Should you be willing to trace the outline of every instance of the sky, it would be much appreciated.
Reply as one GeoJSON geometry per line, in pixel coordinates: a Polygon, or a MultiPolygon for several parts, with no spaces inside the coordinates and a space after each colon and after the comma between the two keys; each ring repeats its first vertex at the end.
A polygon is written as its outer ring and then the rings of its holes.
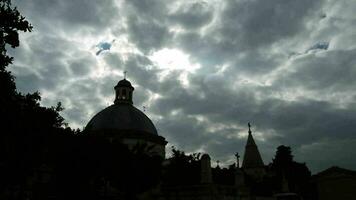
{"type": "Polygon", "coordinates": [[[77,0],[13,0],[13,4],[34,26],[33,32],[20,34],[20,47],[9,52],[16,59],[10,69],[15,76],[18,90],[23,93],[39,91],[42,97],[42,106],[54,106],[60,101],[66,109],[61,114],[72,128],[83,128],[96,113],[113,103],[115,84],[123,78],[123,72],[127,70],[127,78],[135,88],[133,96],[134,105],[142,110],[145,105],[145,114],[151,118],[158,131],[168,142],[168,152],[171,145],[188,153],[195,152],[209,153],[214,167],[218,159],[224,165],[233,164],[235,152],[243,154],[248,132],[247,122],[251,122],[253,135],[258,146],[265,164],[270,163],[278,146],[283,144],[291,147],[295,161],[306,163],[314,174],[333,165],[356,170],[356,89],[356,0],[270,0],[203,0],[111,0],[99,1],[77,0]]]}

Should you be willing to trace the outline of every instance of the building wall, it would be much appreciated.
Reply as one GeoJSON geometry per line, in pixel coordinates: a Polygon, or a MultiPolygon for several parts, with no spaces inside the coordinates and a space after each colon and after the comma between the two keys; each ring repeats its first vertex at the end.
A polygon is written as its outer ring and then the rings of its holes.
{"type": "Polygon", "coordinates": [[[347,177],[341,177],[339,178],[333,178],[323,179],[319,181],[318,182],[318,199],[321,200],[334,200],[338,199],[343,200],[354,200],[356,196],[356,180],[355,178],[347,177]]]}

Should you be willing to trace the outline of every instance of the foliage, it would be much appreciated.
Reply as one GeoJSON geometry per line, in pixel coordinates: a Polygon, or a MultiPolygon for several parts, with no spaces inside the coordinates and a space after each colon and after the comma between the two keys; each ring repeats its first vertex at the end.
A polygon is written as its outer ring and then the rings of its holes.
{"type": "Polygon", "coordinates": [[[200,182],[200,161],[201,153],[195,153],[186,155],[184,151],[177,150],[172,146],[172,157],[168,159],[166,165],[164,166],[163,179],[163,183],[167,185],[173,186],[184,185],[192,185],[196,184],[200,182]]]}
{"type": "Polygon", "coordinates": [[[273,180],[276,187],[275,190],[280,192],[282,187],[284,177],[287,181],[289,190],[293,192],[303,195],[306,199],[309,194],[310,183],[311,173],[305,163],[301,163],[294,161],[292,153],[291,148],[287,146],[282,145],[277,148],[275,157],[270,165],[270,169],[275,175],[273,180]]]}
{"type": "Polygon", "coordinates": [[[217,184],[226,185],[234,185],[235,181],[235,174],[236,170],[235,167],[223,168],[221,168],[218,166],[214,168],[212,168],[212,174],[213,182],[217,184]]]}
{"type": "Polygon", "coordinates": [[[0,49],[1,53],[0,58],[0,71],[4,71],[6,66],[12,63],[13,58],[7,55],[6,47],[4,46],[9,45],[14,48],[19,46],[19,36],[18,31],[24,31],[24,32],[32,30],[32,26],[19,12],[16,7],[14,8],[11,7],[11,2],[6,0],[1,0],[0,3],[0,49]]]}
{"type": "Polygon", "coordinates": [[[0,104],[2,105],[12,96],[16,95],[16,87],[14,82],[14,78],[10,72],[6,71],[7,66],[13,62],[13,58],[8,55],[7,54],[6,46],[10,45],[10,47],[14,48],[19,46],[19,38],[18,31],[31,31],[32,27],[24,17],[20,14],[16,8],[11,8],[11,2],[7,0],[0,0],[0,61],[0,104]]]}
{"type": "Polygon", "coordinates": [[[13,59],[7,53],[7,47],[15,48],[19,46],[19,31],[31,31],[33,26],[20,14],[16,7],[12,7],[10,1],[6,0],[0,0],[0,101],[0,192],[0,199],[10,199],[15,198],[20,199],[25,198],[24,190],[28,185],[29,178],[34,175],[35,169],[39,169],[51,162],[52,151],[54,146],[58,146],[58,138],[65,135],[73,135],[74,131],[69,128],[65,128],[64,120],[59,113],[63,109],[60,103],[55,107],[48,108],[40,105],[41,96],[38,92],[31,94],[23,94],[17,91],[13,76],[7,69],[8,65],[12,63],[13,59]]]}

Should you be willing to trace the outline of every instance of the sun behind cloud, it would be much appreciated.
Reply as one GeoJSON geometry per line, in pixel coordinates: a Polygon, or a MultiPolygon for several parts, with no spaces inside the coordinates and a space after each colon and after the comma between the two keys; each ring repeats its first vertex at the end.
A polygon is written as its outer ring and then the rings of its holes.
{"type": "Polygon", "coordinates": [[[165,48],[160,50],[153,53],[149,57],[158,67],[162,69],[175,70],[182,70],[190,72],[193,72],[200,67],[198,64],[194,64],[190,62],[189,57],[189,55],[177,49],[173,49],[165,48]]]}

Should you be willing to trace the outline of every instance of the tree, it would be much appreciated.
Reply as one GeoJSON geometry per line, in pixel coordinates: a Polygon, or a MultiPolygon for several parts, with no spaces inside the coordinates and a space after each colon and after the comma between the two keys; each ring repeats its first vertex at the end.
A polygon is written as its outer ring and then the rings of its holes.
{"type": "Polygon", "coordinates": [[[2,105],[4,102],[4,98],[8,98],[12,95],[15,95],[16,91],[16,87],[14,82],[14,78],[10,72],[6,71],[7,66],[13,62],[13,58],[8,55],[7,54],[6,46],[8,45],[12,48],[15,48],[19,46],[19,38],[18,31],[31,31],[33,27],[29,23],[19,12],[16,8],[12,8],[10,0],[0,0],[0,93],[1,97],[0,102],[2,105]]]}
{"type": "Polygon", "coordinates": [[[308,188],[310,187],[310,183],[311,173],[305,163],[301,163],[294,161],[291,148],[287,146],[282,145],[277,148],[275,157],[270,165],[271,169],[275,175],[274,180],[276,184],[277,188],[274,189],[281,191],[283,179],[287,179],[289,189],[291,192],[295,192],[304,196],[304,198],[307,198],[309,194],[308,188]]]}
{"type": "Polygon", "coordinates": [[[7,69],[14,59],[7,54],[7,48],[15,48],[19,46],[19,31],[27,32],[32,30],[32,26],[20,13],[16,7],[11,7],[11,0],[0,0],[0,178],[0,199],[18,199],[23,199],[27,198],[24,192],[29,180],[35,171],[45,165],[49,166],[53,165],[53,154],[58,150],[60,138],[65,135],[73,135],[74,131],[70,128],[66,128],[64,120],[59,113],[63,109],[60,103],[55,107],[46,108],[40,105],[41,96],[38,92],[31,94],[22,94],[16,90],[15,78],[7,69]]]}
{"type": "Polygon", "coordinates": [[[195,153],[186,155],[184,151],[177,150],[172,146],[172,157],[168,159],[168,164],[164,167],[163,180],[164,184],[172,186],[185,185],[192,185],[196,184],[200,182],[200,161],[201,153],[195,153]]]}
{"type": "Polygon", "coordinates": [[[278,147],[277,148],[277,149],[275,157],[273,160],[272,165],[274,168],[278,168],[280,169],[286,167],[288,167],[293,161],[293,157],[291,153],[291,148],[287,146],[282,145],[278,147]]]}
{"type": "Polygon", "coordinates": [[[11,1],[7,0],[1,0],[0,3],[0,48],[1,52],[0,59],[0,71],[4,71],[6,66],[12,63],[13,58],[7,55],[6,47],[5,49],[6,44],[10,45],[13,49],[19,46],[19,38],[18,31],[24,31],[24,32],[32,30],[32,26],[19,12],[16,7],[14,8],[11,7],[11,1]]]}

